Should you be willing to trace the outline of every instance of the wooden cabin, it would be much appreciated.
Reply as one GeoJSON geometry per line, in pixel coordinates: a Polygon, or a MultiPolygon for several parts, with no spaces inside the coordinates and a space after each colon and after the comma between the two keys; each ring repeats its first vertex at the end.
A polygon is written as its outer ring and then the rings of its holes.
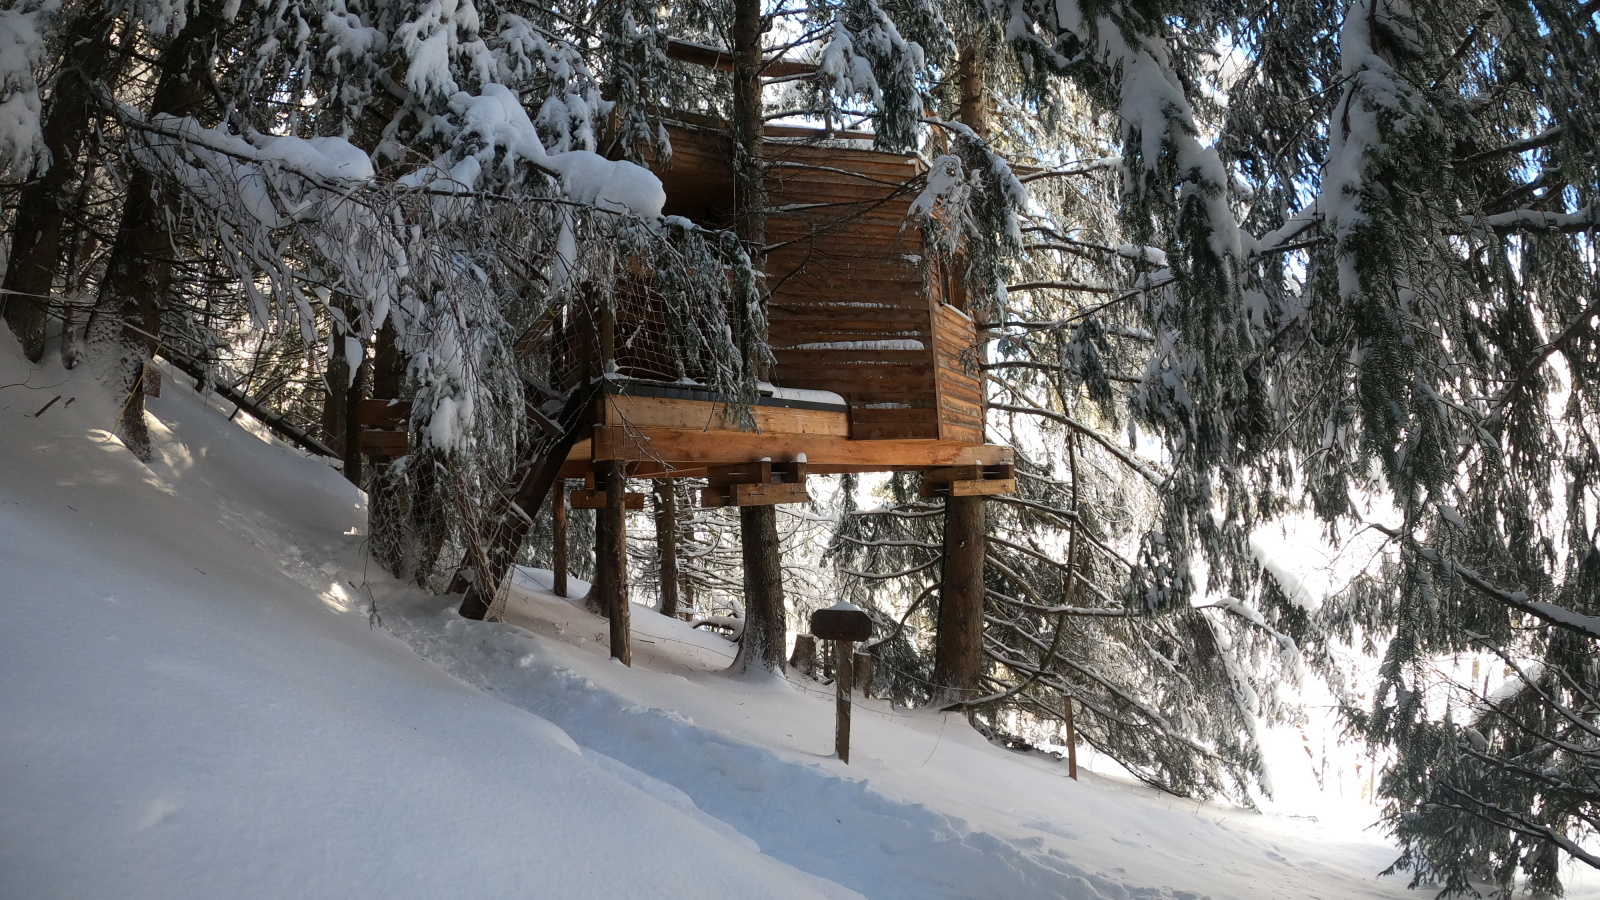
{"type": "MultiPolygon", "coordinates": [[[[594,412],[594,435],[574,446],[560,475],[591,478],[595,461],[623,461],[631,477],[708,476],[715,481],[753,481],[739,467],[769,459],[778,470],[769,481],[798,483],[787,492],[722,493],[722,504],[794,502],[804,499],[804,474],[937,469],[932,480],[959,494],[1013,491],[1010,448],[984,443],[984,391],[974,354],[977,343],[974,323],[961,307],[963,295],[942,263],[924,259],[921,231],[907,216],[924,164],[914,156],[859,149],[859,141],[820,140],[820,131],[771,127],[766,145],[768,158],[765,284],[770,296],[768,341],[776,359],[770,386],[753,412],[758,431],[741,431],[721,414],[721,398],[672,381],[660,364],[618,338],[607,397],[594,412]],[[795,459],[805,460],[799,470],[784,468],[795,459]]],[[[734,193],[731,139],[711,122],[684,122],[670,126],[671,157],[651,165],[667,191],[666,212],[712,228],[731,227],[734,193]]],[[[708,491],[707,501],[719,506],[719,495],[708,491]]],[[[640,324],[618,322],[618,333],[640,324]]]]}

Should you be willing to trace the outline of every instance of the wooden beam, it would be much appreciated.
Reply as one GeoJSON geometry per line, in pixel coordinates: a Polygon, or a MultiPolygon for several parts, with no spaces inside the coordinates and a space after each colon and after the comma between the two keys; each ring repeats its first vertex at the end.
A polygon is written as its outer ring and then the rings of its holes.
{"type": "Polygon", "coordinates": [[[614,426],[596,426],[588,452],[591,459],[667,463],[683,468],[756,461],[764,457],[792,459],[805,453],[812,473],[824,474],[824,466],[851,466],[857,472],[918,469],[967,464],[1009,464],[1014,457],[1011,447],[953,441],[915,440],[853,441],[840,436],[793,434],[758,434],[742,432],[705,432],[681,429],[649,428],[631,429],[631,435],[614,426]]]}
{"type": "Polygon", "coordinates": [[[363,429],[360,438],[360,451],[367,456],[397,458],[408,454],[408,434],[404,431],[384,431],[363,429]]]}
{"type": "Polygon", "coordinates": [[[567,536],[566,493],[562,485],[558,483],[552,492],[553,572],[553,591],[558,597],[569,597],[568,575],[569,565],[568,557],[567,536]]]}
{"type": "Polygon", "coordinates": [[[809,502],[810,498],[804,484],[762,484],[736,483],[705,488],[701,492],[701,505],[705,507],[778,505],[809,502]]]}
{"type": "Polygon", "coordinates": [[[532,524],[531,513],[536,511],[555,482],[561,468],[586,425],[597,388],[595,382],[582,382],[572,391],[558,417],[564,429],[560,437],[537,446],[528,457],[518,464],[512,479],[516,489],[510,500],[523,514],[515,514],[508,507],[500,514],[489,536],[488,562],[492,570],[480,573],[468,583],[458,571],[456,580],[463,583],[466,591],[460,610],[462,617],[480,620],[484,618],[499,587],[513,563],[532,524]]]}
{"type": "Polygon", "coordinates": [[[984,478],[983,465],[962,465],[936,468],[926,471],[923,476],[924,483],[946,483],[965,480],[980,480],[984,478]]]}
{"type": "Polygon", "coordinates": [[[1011,494],[1016,492],[1016,479],[997,479],[995,480],[965,480],[940,483],[924,481],[920,494],[923,498],[940,497],[963,497],[1011,494]]]}
{"type": "MultiPolygon", "coordinates": [[[[570,492],[570,504],[572,509],[587,509],[598,510],[607,508],[608,494],[607,489],[576,489],[570,492]]],[[[644,493],[630,491],[626,493],[624,502],[626,510],[644,510],[644,493]]]]}
{"type": "Polygon", "coordinates": [[[358,424],[371,428],[394,429],[403,428],[411,418],[413,403],[409,401],[378,399],[362,399],[356,406],[356,420],[358,424]]]}
{"type": "Polygon", "coordinates": [[[1015,466],[1009,463],[1002,464],[968,465],[935,468],[925,471],[923,478],[924,482],[943,483],[978,480],[1002,480],[1015,478],[1015,466]]]}
{"type": "MultiPolygon", "coordinates": [[[[213,382],[208,386],[217,394],[251,415],[280,437],[310,452],[323,456],[338,459],[342,455],[288,421],[284,416],[267,408],[258,400],[224,383],[213,382]]],[[[197,389],[207,381],[203,367],[185,356],[163,348],[158,348],[156,354],[187,375],[195,380],[197,389]]]]}
{"type": "Polygon", "coordinates": [[[768,458],[760,461],[709,467],[707,471],[707,477],[711,485],[719,487],[734,484],[768,484],[772,483],[773,464],[768,458]]]}

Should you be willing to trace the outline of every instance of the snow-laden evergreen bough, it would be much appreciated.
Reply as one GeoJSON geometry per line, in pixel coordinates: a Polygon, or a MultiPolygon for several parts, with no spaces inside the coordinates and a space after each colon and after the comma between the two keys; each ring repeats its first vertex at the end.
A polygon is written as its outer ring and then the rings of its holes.
{"type": "MultiPolygon", "coordinates": [[[[209,108],[188,115],[148,114],[107,85],[97,99],[127,137],[126,165],[155,176],[169,220],[186,228],[175,237],[232,281],[255,330],[323,350],[306,360],[338,396],[354,388],[381,333],[392,330],[415,402],[410,459],[392,474],[411,489],[410,506],[445,516],[456,553],[494,506],[506,474],[527,447],[525,403],[527,378],[551,382],[550,361],[519,357],[514,345],[537,328],[629,301],[665,309],[661,353],[697,380],[743,404],[755,397],[754,380],[729,335],[728,310],[751,305],[749,262],[742,249],[724,237],[661,216],[662,185],[648,170],[594,153],[612,104],[602,100],[591,61],[597,50],[573,24],[585,10],[513,11],[464,3],[368,4],[333,2],[229,5],[214,46],[221,51],[209,108]]],[[[437,526],[411,553],[386,553],[423,578],[444,561],[437,526]]],[[[195,308],[173,302],[160,329],[201,335],[201,347],[228,340],[195,321],[195,308]]]]}
{"type": "Polygon", "coordinates": [[[1481,882],[1557,891],[1560,860],[1600,864],[1583,842],[1597,826],[1600,622],[1595,367],[1597,312],[1595,108],[1600,57],[1595,4],[1290,2],[1266,14],[1222,4],[1186,3],[1163,8],[1021,1],[1000,7],[1007,35],[1031,73],[1058,72],[1119,117],[1123,238],[1136,248],[1123,271],[1095,284],[1082,238],[1055,227],[1046,236],[1063,251],[1052,288],[1084,297],[1063,321],[1034,323],[1012,358],[1070,375],[1068,394],[1104,399],[1161,439],[1161,517],[1143,541],[1130,600],[1150,610],[1199,604],[1199,577],[1231,604],[1247,600],[1343,693],[1341,641],[1381,650],[1380,686],[1368,706],[1350,696],[1348,716],[1369,738],[1393,747],[1397,761],[1381,783],[1386,821],[1403,845],[1398,867],[1458,894],[1481,882]],[[1319,517],[1334,538],[1373,528],[1385,537],[1384,553],[1346,590],[1319,605],[1265,580],[1248,540],[1253,529],[1297,505],[1319,517]],[[1504,660],[1511,688],[1497,694],[1441,677],[1434,660],[1471,651],[1504,660]]]}

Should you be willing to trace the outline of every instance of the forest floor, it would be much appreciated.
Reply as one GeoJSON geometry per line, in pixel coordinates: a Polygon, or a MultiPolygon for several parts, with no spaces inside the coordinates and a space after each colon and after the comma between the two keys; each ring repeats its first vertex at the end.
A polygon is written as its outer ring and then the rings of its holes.
{"type": "Polygon", "coordinates": [[[8,333],[0,336],[0,549],[0,898],[718,897],[1027,898],[1387,898],[1429,896],[1377,875],[1395,855],[1377,833],[1340,822],[1193,803],[1090,771],[1074,782],[1054,757],[993,747],[957,718],[863,701],[856,708],[851,766],[832,757],[832,689],[806,680],[728,678],[719,671],[733,656],[729,642],[636,605],[633,669],[606,659],[603,621],[543,589],[549,573],[523,571],[505,623],[462,621],[446,601],[390,579],[363,557],[363,497],[326,464],[267,438],[228,405],[171,377],[150,404],[157,459],[141,465],[107,432],[118,411],[86,372],[27,366],[8,333]]]}

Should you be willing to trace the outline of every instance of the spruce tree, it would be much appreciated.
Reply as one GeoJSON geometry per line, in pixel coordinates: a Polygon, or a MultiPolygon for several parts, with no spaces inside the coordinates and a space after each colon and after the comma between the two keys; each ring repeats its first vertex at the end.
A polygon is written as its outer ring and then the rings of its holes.
{"type": "MultiPolygon", "coordinates": [[[[1120,244],[1106,243],[1132,268],[1105,283],[1062,288],[1086,294],[1059,365],[1069,391],[1112,400],[1120,389],[1135,422],[1161,442],[1160,518],[1142,540],[1128,602],[1148,612],[1207,605],[1200,586],[1229,603],[1251,603],[1317,667],[1336,681],[1338,649],[1353,640],[1375,644],[1384,661],[1370,707],[1349,706],[1349,721],[1397,758],[1380,784],[1387,825],[1403,846],[1398,866],[1456,893],[1485,878],[1506,894],[1521,875],[1535,891],[1558,891],[1557,861],[1595,862],[1578,842],[1595,825],[1596,567],[1594,435],[1595,197],[1596,7],[1587,5],[1355,2],[1340,7],[1294,2],[1267,11],[1224,4],[1007,4],[1008,37],[1035,79],[1063,78],[1120,119],[1120,244]],[[1267,582],[1248,540],[1253,529],[1295,508],[1318,517],[1335,540],[1369,528],[1384,536],[1383,553],[1344,592],[1316,607],[1267,582]],[[1473,652],[1501,658],[1510,674],[1499,693],[1438,677],[1440,658],[1473,652]]],[[[1061,232],[1050,239],[1066,248],[1083,243],[1061,232]]]]}

